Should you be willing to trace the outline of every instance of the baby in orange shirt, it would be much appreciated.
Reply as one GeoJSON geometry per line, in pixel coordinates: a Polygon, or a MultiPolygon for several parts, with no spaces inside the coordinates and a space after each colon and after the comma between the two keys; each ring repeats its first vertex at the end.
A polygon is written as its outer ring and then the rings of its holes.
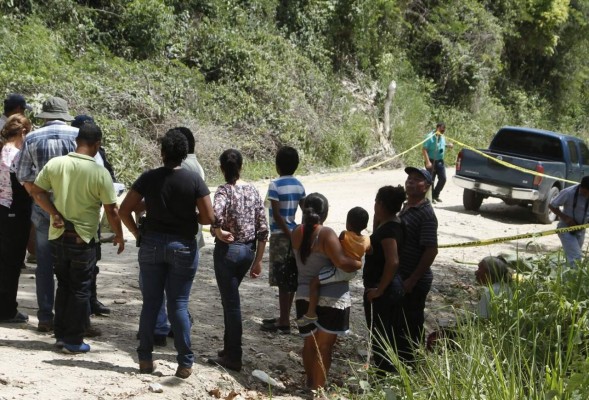
{"type": "MultiPolygon", "coordinates": [[[[370,237],[362,235],[362,231],[368,226],[369,215],[367,211],[361,207],[354,207],[348,212],[346,222],[346,230],[341,232],[339,239],[345,254],[349,257],[360,261],[365,254],[371,250],[370,237]]],[[[296,320],[298,326],[301,327],[314,323],[317,319],[316,308],[318,303],[319,297],[320,286],[330,283],[351,280],[356,276],[356,272],[346,272],[334,266],[322,268],[319,272],[318,276],[311,280],[309,286],[309,305],[306,314],[296,320]]]]}

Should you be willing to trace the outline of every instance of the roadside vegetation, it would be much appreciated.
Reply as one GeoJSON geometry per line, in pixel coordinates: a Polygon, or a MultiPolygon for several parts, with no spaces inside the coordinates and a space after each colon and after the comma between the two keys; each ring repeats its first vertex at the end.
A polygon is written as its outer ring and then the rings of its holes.
{"type": "Polygon", "coordinates": [[[367,370],[357,365],[352,366],[357,372],[346,388],[340,390],[345,397],[383,399],[487,399],[500,400],[523,399],[584,399],[589,397],[589,360],[589,323],[588,318],[589,276],[587,263],[574,270],[560,268],[564,261],[552,255],[534,263],[532,269],[518,275],[520,279],[513,282],[511,299],[504,295],[492,299],[492,311],[489,320],[478,320],[466,310],[456,310],[457,324],[453,329],[457,336],[438,340],[433,351],[419,350],[418,361],[413,369],[401,364],[389,346],[389,355],[395,362],[400,374],[379,378],[371,368],[367,370]]]}
{"type": "MultiPolygon", "coordinates": [[[[6,92],[24,92],[37,108],[48,94],[66,97],[74,113],[91,113],[108,133],[105,145],[121,180],[129,184],[141,170],[159,163],[154,140],[173,125],[187,125],[198,134],[197,151],[212,184],[219,179],[216,156],[229,146],[241,149],[247,161],[245,172],[249,179],[275,175],[272,160],[276,149],[285,143],[299,148],[303,159],[301,173],[346,166],[380,151],[384,100],[391,79],[398,83],[392,107],[390,143],[397,153],[410,147],[439,120],[446,121],[449,136],[476,146],[484,146],[499,125],[527,125],[585,136],[589,128],[589,66],[585,61],[589,45],[589,1],[535,0],[455,0],[444,2],[425,0],[258,0],[201,0],[197,1],[159,0],[0,0],[0,86],[6,92]]],[[[419,163],[418,151],[404,155],[404,163],[419,163]]]]}

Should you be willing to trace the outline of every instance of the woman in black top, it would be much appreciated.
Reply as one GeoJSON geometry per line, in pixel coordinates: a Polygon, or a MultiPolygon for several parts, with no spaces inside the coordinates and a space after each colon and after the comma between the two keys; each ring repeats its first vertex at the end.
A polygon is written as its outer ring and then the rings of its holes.
{"type": "Polygon", "coordinates": [[[365,258],[365,264],[363,274],[363,280],[365,289],[364,298],[365,316],[371,335],[374,363],[378,369],[392,373],[395,369],[386,355],[386,346],[395,346],[392,342],[392,328],[395,316],[392,312],[394,302],[400,301],[403,295],[402,282],[397,273],[399,262],[399,251],[403,238],[403,229],[401,221],[397,216],[406,197],[404,187],[385,186],[380,188],[376,196],[374,208],[373,233],[370,237],[372,250],[365,258]],[[383,341],[388,342],[385,347],[383,341]]]}
{"type": "Polygon", "coordinates": [[[191,375],[194,355],[191,349],[190,332],[191,324],[187,307],[192,283],[196,273],[199,258],[196,239],[199,224],[210,224],[215,220],[208,188],[199,175],[181,167],[181,161],[187,157],[188,144],[184,134],[172,128],[161,140],[161,152],[164,166],[145,172],[136,180],[120,207],[120,217],[131,233],[141,242],[138,256],[143,287],[142,291],[143,303],[140,317],[138,354],[140,373],[152,373],[155,367],[152,358],[154,331],[158,314],[164,299],[164,289],[167,297],[167,310],[174,334],[174,343],[177,353],[178,367],[175,376],[185,379],[191,375]],[[144,200],[146,211],[145,224],[140,234],[137,224],[130,213],[141,208],[142,200],[144,200]]]}

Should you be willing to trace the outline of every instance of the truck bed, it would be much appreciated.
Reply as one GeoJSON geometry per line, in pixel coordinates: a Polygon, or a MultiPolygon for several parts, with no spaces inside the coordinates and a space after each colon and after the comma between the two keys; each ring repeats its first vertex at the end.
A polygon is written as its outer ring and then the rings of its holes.
{"type": "MultiPolygon", "coordinates": [[[[534,184],[534,175],[504,166],[473,151],[468,149],[462,149],[463,154],[459,172],[458,170],[456,175],[502,186],[530,189],[537,189],[539,186],[534,184]]],[[[544,168],[544,174],[564,178],[565,174],[565,164],[561,162],[537,159],[524,158],[513,155],[495,153],[488,150],[478,150],[492,157],[523,168],[529,170],[536,171],[539,164],[544,168]]],[[[541,184],[551,184],[554,180],[543,178],[541,184]]]]}

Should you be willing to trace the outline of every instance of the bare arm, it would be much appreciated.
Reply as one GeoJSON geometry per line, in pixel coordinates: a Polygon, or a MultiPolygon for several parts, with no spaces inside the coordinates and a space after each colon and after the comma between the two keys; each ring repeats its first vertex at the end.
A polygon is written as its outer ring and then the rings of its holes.
{"type": "Polygon", "coordinates": [[[429,163],[429,156],[426,148],[424,147],[422,147],[422,155],[426,164],[429,163]]]}
{"type": "Polygon", "coordinates": [[[200,224],[205,225],[210,225],[215,221],[215,217],[210,197],[208,195],[197,199],[197,203],[196,204],[199,212],[198,216],[198,220],[200,224]]]}
{"type": "Polygon", "coordinates": [[[392,281],[399,265],[399,259],[396,239],[388,238],[381,241],[385,258],[385,262],[381,278],[377,288],[369,290],[367,294],[368,301],[371,301],[375,298],[381,296],[392,281]]]}
{"type": "Polygon", "coordinates": [[[345,255],[338,237],[331,228],[323,227],[320,233],[319,232],[321,247],[323,251],[330,259],[336,267],[341,269],[346,272],[353,272],[359,270],[362,266],[361,261],[350,258],[345,255]]]}
{"type": "Polygon", "coordinates": [[[118,245],[117,255],[124,251],[125,244],[122,229],[121,223],[121,219],[119,215],[119,210],[115,202],[114,204],[105,204],[104,207],[106,216],[109,223],[115,234],[113,241],[113,245],[118,245]]]}
{"type": "Polygon", "coordinates": [[[261,264],[269,234],[269,228],[266,216],[266,211],[262,199],[256,189],[255,193],[257,198],[255,210],[255,225],[257,244],[256,254],[250,271],[250,275],[252,278],[256,278],[261,274],[262,266],[261,264]]]}
{"type": "Polygon", "coordinates": [[[22,183],[26,191],[32,196],[32,191],[34,184],[33,182],[28,182],[26,181],[22,183]]]}
{"type": "Polygon", "coordinates": [[[438,252],[437,247],[427,247],[422,255],[420,260],[415,270],[412,275],[403,282],[404,289],[406,293],[410,293],[414,287],[424,274],[427,270],[433,263],[438,252]]]}
{"type": "Polygon", "coordinates": [[[549,208],[556,216],[567,224],[567,226],[574,226],[578,224],[573,218],[563,213],[559,207],[555,207],[549,204],[549,208]]]}
{"type": "Polygon", "coordinates": [[[424,146],[422,149],[422,153],[424,160],[424,164],[426,169],[430,169],[432,167],[427,150],[424,146]]]}
{"type": "Polygon", "coordinates": [[[138,228],[135,220],[132,216],[132,212],[136,210],[141,207],[143,196],[133,189],[131,189],[127,194],[124,199],[121,205],[118,213],[120,217],[120,219],[127,228],[136,239],[138,235],[138,228]]]}
{"type": "Polygon", "coordinates": [[[266,245],[266,241],[259,241],[258,239],[255,258],[252,264],[252,266],[250,272],[250,277],[255,278],[259,277],[261,273],[262,267],[262,265],[261,265],[266,245]]]}
{"type": "Polygon", "coordinates": [[[283,233],[289,237],[291,236],[291,232],[286,222],[280,213],[280,205],[279,201],[273,200],[271,200],[272,214],[274,220],[280,228],[283,233]]]}

